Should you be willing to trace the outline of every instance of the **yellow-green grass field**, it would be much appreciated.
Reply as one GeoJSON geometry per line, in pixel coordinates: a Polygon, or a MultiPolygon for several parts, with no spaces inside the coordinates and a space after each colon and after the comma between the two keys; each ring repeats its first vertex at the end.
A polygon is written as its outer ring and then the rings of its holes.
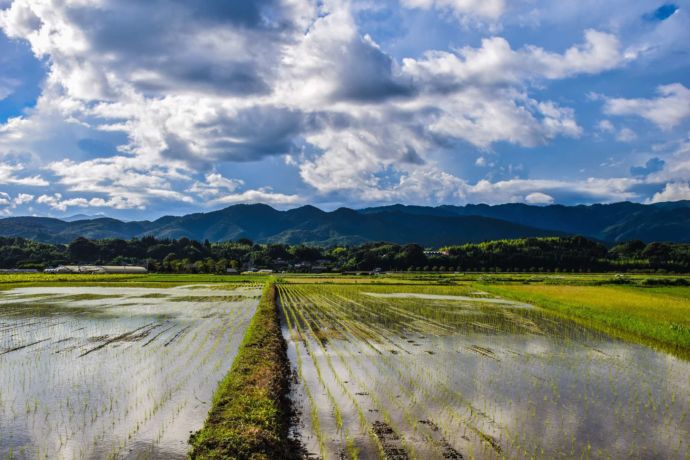
{"type": "Polygon", "coordinates": [[[620,337],[636,340],[684,356],[690,355],[690,287],[663,287],[647,288],[635,286],[590,286],[539,284],[479,284],[478,288],[505,297],[536,305],[620,337]]]}

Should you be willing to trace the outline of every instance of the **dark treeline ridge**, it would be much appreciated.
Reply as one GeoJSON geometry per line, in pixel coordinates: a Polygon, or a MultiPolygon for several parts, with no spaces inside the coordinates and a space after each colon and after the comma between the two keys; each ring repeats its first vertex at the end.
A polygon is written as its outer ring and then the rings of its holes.
{"type": "Polygon", "coordinates": [[[228,269],[242,270],[259,269],[298,272],[337,271],[469,271],[547,272],[663,271],[681,273],[690,272],[690,244],[631,241],[610,247],[582,237],[553,237],[501,240],[447,247],[429,252],[417,244],[369,243],[357,246],[312,247],[303,245],[256,244],[246,239],[221,243],[200,242],[184,238],[176,239],[136,238],[129,240],[115,239],[93,240],[78,238],[66,245],[41,243],[21,238],[0,238],[0,268],[42,269],[63,264],[133,264],[146,265],[150,271],[169,273],[226,273],[228,269]]]}

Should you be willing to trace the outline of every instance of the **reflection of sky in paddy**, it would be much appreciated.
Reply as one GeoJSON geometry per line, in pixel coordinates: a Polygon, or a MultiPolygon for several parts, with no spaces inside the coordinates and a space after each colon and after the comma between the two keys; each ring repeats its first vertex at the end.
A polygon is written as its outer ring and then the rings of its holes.
{"type": "MultiPolygon", "coordinates": [[[[349,303],[340,296],[341,310],[331,309],[353,330],[366,331],[374,349],[353,335],[329,338],[326,349],[340,376],[348,376],[348,366],[362,377],[356,385],[348,381],[345,386],[358,393],[370,423],[383,419],[375,400],[384,401],[392,424],[422,458],[442,458],[438,446],[430,448],[429,433],[415,421],[433,421],[448,442],[467,458],[604,458],[687,459],[690,453],[690,363],[641,345],[621,341],[535,309],[511,308],[504,304],[471,306],[472,302],[459,302],[441,298],[419,299],[389,297],[366,301],[361,296],[349,303]],[[432,306],[451,331],[437,331],[437,325],[405,317],[404,311],[423,312],[421,301],[432,306]],[[389,314],[381,313],[384,302],[391,302],[389,314]],[[365,396],[365,392],[376,392],[375,397],[365,396]],[[486,442],[490,437],[497,447],[486,442]]],[[[327,365],[317,341],[313,340],[313,351],[322,373],[347,418],[352,407],[327,365]]],[[[314,392],[319,391],[318,377],[308,354],[303,351],[305,382],[314,392]]],[[[309,423],[305,423],[300,434],[309,440],[311,450],[318,452],[309,423]]],[[[352,436],[365,446],[369,441],[366,436],[355,432],[352,436]]],[[[330,439],[329,449],[337,451],[340,440],[330,439]]],[[[327,427],[333,424],[325,410],[322,421],[327,427]]],[[[305,347],[291,345],[292,354],[305,347]]],[[[299,397],[302,393],[298,388],[292,393],[299,397]]],[[[308,410],[308,403],[301,401],[302,408],[308,410]]]]}
{"type": "Polygon", "coordinates": [[[488,407],[487,412],[505,432],[528,436],[534,444],[556,458],[574,452],[565,448],[570,442],[575,444],[574,453],[579,456],[589,445],[594,453],[600,449],[615,458],[684,458],[689,446],[680,447],[690,437],[690,422],[687,418],[689,390],[687,363],[641,346],[595,339],[583,344],[532,336],[476,336],[468,338],[445,337],[439,351],[438,359],[432,361],[424,357],[424,364],[434,379],[459,390],[476,408],[488,407]],[[490,359],[473,352],[468,348],[456,350],[463,346],[478,345],[494,351],[496,358],[490,359]],[[664,405],[675,399],[675,403],[664,413],[664,405]]]}
{"type": "Polygon", "coordinates": [[[0,354],[20,345],[48,339],[35,345],[0,355],[0,457],[29,458],[185,458],[190,431],[200,428],[209,409],[212,393],[229,368],[257,302],[258,289],[241,291],[247,295],[234,302],[211,302],[207,299],[239,294],[235,291],[211,289],[85,288],[24,288],[0,296],[0,328],[5,328],[0,341],[0,354]],[[59,297],[84,294],[112,297],[60,301],[59,297]],[[170,302],[170,296],[184,296],[186,301],[170,302]],[[48,291],[52,296],[40,296],[48,291]]]}

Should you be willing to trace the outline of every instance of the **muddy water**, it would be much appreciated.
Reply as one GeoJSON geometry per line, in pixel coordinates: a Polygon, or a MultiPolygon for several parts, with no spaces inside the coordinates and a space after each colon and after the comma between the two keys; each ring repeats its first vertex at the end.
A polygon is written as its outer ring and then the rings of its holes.
{"type": "Polygon", "coordinates": [[[105,458],[186,458],[188,436],[203,425],[217,383],[227,372],[257,304],[260,291],[256,289],[229,290],[172,288],[164,289],[132,288],[51,288],[18,288],[0,295],[0,458],[98,459],[105,458]]]}
{"type": "Polygon", "coordinates": [[[641,345],[620,341],[523,305],[512,307],[506,302],[478,302],[474,299],[410,298],[406,295],[374,297],[354,288],[347,290],[323,288],[284,288],[282,300],[292,320],[285,330],[294,364],[301,355],[302,376],[292,393],[303,416],[294,429],[312,455],[333,458],[348,457],[357,449],[361,458],[539,458],[550,459],[591,458],[690,459],[690,363],[641,345]],[[351,422],[338,426],[336,414],[351,422]],[[311,392],[313,402],[304,396],[311,392]],[[311,415],[315,404],[317,418],[311,415]]]}

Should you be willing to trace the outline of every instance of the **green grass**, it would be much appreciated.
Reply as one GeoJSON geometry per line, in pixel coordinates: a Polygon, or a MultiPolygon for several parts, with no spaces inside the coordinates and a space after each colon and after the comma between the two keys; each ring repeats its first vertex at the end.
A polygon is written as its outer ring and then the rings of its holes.
{"type": "Polygon", "coordinates": [[[189,456],[193,459],[266,459],[291,458],[290,452],[297,453],[288,439],[289,419],[287,396],[289,389],[289,364],[286,352],[286,345],[282,336],[276,301],[276,287],[270,282],[265,288],[259,305],[230,371],[216,391],[212,407],[204,427],[190,438],[192,449],[189,456]]]}
{"type": "Polygon", "coordinates": [[[105,287],[119,285],[129,287],[139,287],[162,288],[199,283],[213,284],[224,283],[236,284],[241,283],[259,283],[267,281],[267,277],[262,275],[224,275],[202,274],[157,274],[131,275],[109,274],[40,274],[0,274],[0,291],[23,287],[68,286],[92,286],[105,287]]]}
{"type": "Polygon", "coordinates": [[[512,284],[496,285],[480,284],[478,288],[504,297],[530,303],[547,309],[592,327],[622,338],[631,339],[662,349],[683,357],[690,357],[690,288],[684,287],[645,288],[629,286],[588,286],[533,284],[512,284]]]}

